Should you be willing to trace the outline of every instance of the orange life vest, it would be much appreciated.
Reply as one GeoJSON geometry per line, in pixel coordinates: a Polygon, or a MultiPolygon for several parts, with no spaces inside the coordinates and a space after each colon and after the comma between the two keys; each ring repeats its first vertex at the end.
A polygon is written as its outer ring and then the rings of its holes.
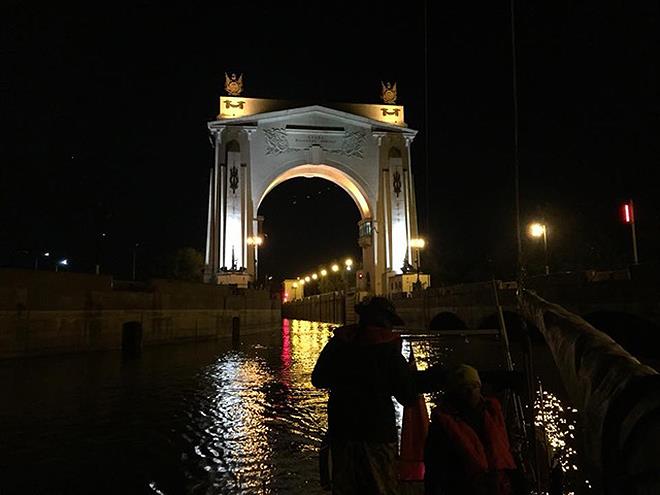
{"type": "Polygon", "coordinates": [[[433,421],[444,430],[449,440],[460,456],[465,467],[465,474],[471,476],[517,469],[511,452],[503,413],[499,401],[494,398],[484,398],[484,414],[483,433],[485,438],[483,442],[471,426],[457,415],[445,409],[441,406],[435,409],[432,416],[433,421]]]}

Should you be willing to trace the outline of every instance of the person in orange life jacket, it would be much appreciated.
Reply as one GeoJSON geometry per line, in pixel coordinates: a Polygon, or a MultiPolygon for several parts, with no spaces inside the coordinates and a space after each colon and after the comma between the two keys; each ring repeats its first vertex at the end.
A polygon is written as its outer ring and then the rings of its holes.
{"type": "Polygon", "coordinates": [[[446,394],[439,406],[433,410],[425,450],[425,494],[430,495],[514,495],[513,483],[514,474],[517,469],[510,447],[504,417],[500,403],[496,398],[484,398],[481,393],[481,381],[477,370],[470,366],[463,364],[449,370],[446,377],[446,394]]]}
{"type": "Polygon", "coordinates": [[[398,486],[396,465],[397,447],[397,431],[392,396],[403,405],[412,403],[416,398],[413,372],[401,352],[402,339],[392,331],[394,325],[402,325],[403,321],[396,313],[394,306],[384,297],[372,297],[355,306],[360,323],[335,329],[334,334],[320,354],[312,374],[312,383],[315,387],[329,389],[328,412],[328,432],[332,462],[332,489],[334,494],[398,494],[398,486]]]}

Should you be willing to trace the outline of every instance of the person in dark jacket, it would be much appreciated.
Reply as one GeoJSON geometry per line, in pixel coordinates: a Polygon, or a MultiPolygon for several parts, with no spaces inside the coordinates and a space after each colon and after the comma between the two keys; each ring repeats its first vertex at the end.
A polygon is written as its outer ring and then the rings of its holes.
{"type": "Polygon", "coordinates": [[[481,393],[481,381],[476,368],[463,364],[449,370],[446,376],[446,394],[441,403],[433,410],[425,450],[425,491],[427,495],[511,495],[515,492],[513,482],[517,467],[511,451],[504,417],[500,403],[496,398],[483,397],[481,393]]]}
{"type": "Polygon", "coordinates": [[[396,313],[392,304],[384,297],[372,297],[355,306],[360,323],[335,329],[334,334],[320,354],[312,374],[312,383],[315,387],[329,389],[328,412],[328,432],[332,462],[332,488],[334,494],[398,494],[398,486],[396,466],[397,448],[397,431],[392,396],[403,405],[411,403],[416,399],[412,370],[401,353],[401,338],[392,331],[394,325],[402,325],[403,321],[396,313]]]}

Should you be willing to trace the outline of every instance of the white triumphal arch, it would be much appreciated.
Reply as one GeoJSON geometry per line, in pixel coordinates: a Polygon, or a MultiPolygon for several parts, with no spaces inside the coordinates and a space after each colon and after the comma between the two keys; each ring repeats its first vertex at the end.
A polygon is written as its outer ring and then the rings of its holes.
{"type": "Polygon", "coordinates": [[[410,146],[417,132],[408,128],[404,122],[403,106],[389,104],[338,104],[330,108],[321,106],[289,107],[286,101],[231,97],[220,97],[220,113],[217,119],[208,124],[215,152],[215,162],[210,174],[208,225],[206,252],[206,281],[243,286],[254,279],[258,252],[254,244],[260,233],[261,221],[256,215],[261,201],[278,184],[295,177],[317,177],[329,180],[343,188],[355,202],[361,215],[357,230],[357,238],[363,254],[364,290],[377,294],[388,293],[390,277],[415,269],[418,259],[411,250],[410,240],[418,236],[414,186],[411,170],[410,146]]]}

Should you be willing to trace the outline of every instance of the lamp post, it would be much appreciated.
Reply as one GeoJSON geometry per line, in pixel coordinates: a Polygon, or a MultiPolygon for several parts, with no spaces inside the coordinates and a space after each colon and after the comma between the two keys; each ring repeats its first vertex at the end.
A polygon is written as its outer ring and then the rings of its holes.
{"type": "Polygon", "coordinates": [[[624,223],[629,224],[631,227],[633,254],[634,265],[638,265],[638,255],[636,233],[635,223],[634,206],[632,199],[625,203],[624,204],[622,209],[623,215],[623,219],[624,223]]]}
{"type": "Polygon", "coordinates": [[[133,247],[132,254],[132,280],[135,281],[136,279],[136,252],[137,248],[139,245],[139,243],[135,243],[133,247]]]}
{"type": "Polygon", "coordinates": [[[248,237],[247,240],[247,245],[254,245],[254,282],[256,287],[258,276],[258,247],[263,244],[263,238],[257,234],[256,236],[248,237]]]}
{"type": "Polygon", "coordinates": [[[422,238],[414,238],[410,240],[410,246],[415,249],[416,253],[416,266],[417,276],[416,287],[421,290],[420,273],[421,260],[420,257],[420,252],[425,246],[425,240],[422,238]]]}
{"type": "Polygon", "coordinates": [[[346,289],[345,292],[348,292],[349,284],[348,272],[352,271],[353,264],[353,260],[351,258],[347,258],[344,262],[345,268],[345,285],[346,289]]]}
{"type": "Polygon", "coordinates": [[[68,266],[68,259],[66,258],[63,259],[58,261],[55,265],[55,271],[58,272],[59,270],[59,266],[64,266],[64,267],[68,266]]]}
{"type": "Polygon", "coordinates": [[[43,253],[38,253],[35,255],[34,266],[34,270],[38,270],[38,265],[40,255],[41,256],[48,258],[50,255],[50,253],[49,252],[45,252],[43,253]]]}
{"type": "Polygon", "coordinates": [[[534,238],[542,237],[544,245],[544,257],[545,271],[545,275],[549,275],[548,249],[547,244],[547,225],[541,223],[535,222],[531,224],[530,223],[528,231],[530,236],[534,238]]]}

